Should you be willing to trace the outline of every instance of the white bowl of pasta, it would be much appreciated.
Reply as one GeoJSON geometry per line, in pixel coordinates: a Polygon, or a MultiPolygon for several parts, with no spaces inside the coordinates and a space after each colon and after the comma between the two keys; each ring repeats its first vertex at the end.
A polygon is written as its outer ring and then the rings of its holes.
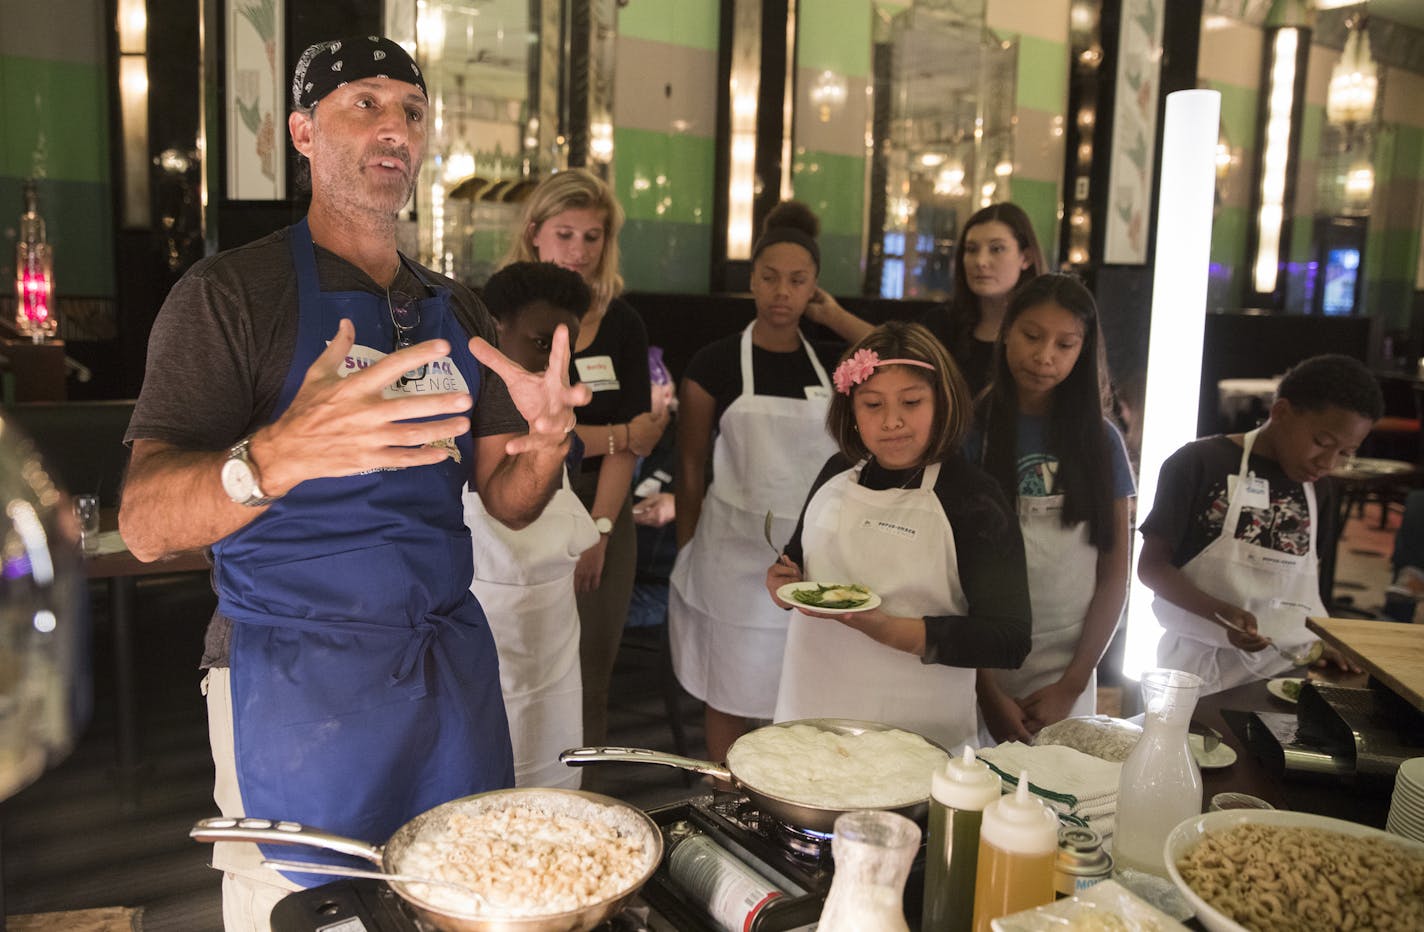
{"type": "Polygon", "coordinates": [[[1164,853],[1170,877],[1194,909],[1198,920],[1211,932],[1261,932],[1352,929],[1424,929],[1424,844],[1349,821],[1284,810],[1223,810],[1189,818],[1174,828],[1165,842],[1164,853]]]}

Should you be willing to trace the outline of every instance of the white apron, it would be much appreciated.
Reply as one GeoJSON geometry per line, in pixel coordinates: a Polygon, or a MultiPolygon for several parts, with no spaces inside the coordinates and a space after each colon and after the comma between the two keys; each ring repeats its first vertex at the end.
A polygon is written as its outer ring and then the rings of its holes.
{"type": "MultiPolygon", "coordinates": [[[[804,579],[827,583],[859,582],[883,597],[882,609],[892,616],[966,615],[967,599],[960,584],[953,531],[933,489],[941,468],[937,462],[926,467],[918,488],[871,490],[858,485],[864,462],[824,483],[807,505],[803,531],[804,579]]],[[[791,616],[775,716],[776,721],[827,717],[871,720],[913,731],[952,749],[976,741],[975,669],[922,663],[920,658],[882,644],[835,620],[809,617],[796,610],[791,616]]]]}
{"type": "Polygon", "coordinates": [[[791,536],[810,487],[835,447],[825,428],[831,382],[808,342],[801,338],[820,385],[808,388],[807,399],[755,395],[752,359],[752,325],[743,330],[740,348],[742,393],[723,411],[713,451],[713,472],[693,538],[679,552],[670,578],[669,617],[672,659],[677,678],[689,693],[725,714],[769,719],[774,709],[786,635],[785,613],[769,601],[765,589],[766,568],[776,559],[764,539],[765,514],[770,510],[774,517],[772,539],[780,546],[791,536]]]}
{"type": "MultiPolygon", "coordinates": [[[[1025,550],[1032,620],[1031,652],[1018,670],[996,670],[996,680],[1008,695],[1021,700],[1037,690],[1058,681],[1070,663],[1080,640],[1085,616],[1096,589],[1098,550],[1089,540],[1089,523],[1084,521],[1065,528],[1061,520],[1064,496],[1058,494],[1036,497],[1019,496],[1018,509],[1025,550]]],[[[1067,714],[1071,717],[1096,713],[1096,671],[1067,714]]]]}
{"type": "MultiPolygon", "coordinates": [[[[1245,608],[1256,616],[1259,632],[1287,651],[1318,639],[1305,626],[1306,617],[1327,615],[1319,594],[1317,537],[1318,515],[1313,483],[1303,484],[1309,515],[1309,553],[1294,556],[1235,538],[1235,532],[1248,487],[1250,453],[1260,428],[1245,434],[1239,471],[1232,489],[1220,536],[1180,570],[1199,589],[1245,608]]],[[[1292,664],[1270,647],[1252,654],[1229,645],[1226,628],[1155,596],[1152,610],[1166,631],[1158,645],[1158,662],[1163,666],[1193,673],[1203,678],[1203,696],[1291,670],[1292,664]]]]}
{"type": "Polygon", "coordinates": [[[589,514],[571,490],[565,474],[563,484],[534,523],[516,532],[488,515],[477,493],[464,492],[465,518],[473,536],[474,574],[471,589],[485,610],[498,651],[502,695],[505,702],[514,756],[516,786],[579,788],[581,773],[558,762],[561,750],[582,745],[582,687],[579,654],[579,621],[574,594],[574,568],[581,553],[598,542],[599,534],[589,514]]]}

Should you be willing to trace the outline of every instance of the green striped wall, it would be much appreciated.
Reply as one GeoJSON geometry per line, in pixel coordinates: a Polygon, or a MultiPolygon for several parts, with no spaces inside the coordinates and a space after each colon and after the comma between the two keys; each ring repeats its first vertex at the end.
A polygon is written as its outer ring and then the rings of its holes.
{"type": "Polygon", "coordinates": [[[712,244],[713,185],[715,166],[715,146],[713,138],[616,128],[614,136],[617,169],[614,180],[615,192],[628,217],[620,241],[623,273],[629,290],[705,293],[709,288],[708,275],[712,244]]]}
{"type": "MultiPolygon", "coordinates": [[[[1416,289],[1416,272],[1421,248],[1420,207],[1424,194],[1424,126],[1390,121],[1384,125],[1377,137],[1375,153],[1375,193],[1364,261],[1366,276],[1364,288],[1366,307],[1381,320],[1384,329],[1398,329],[1410,326],[1411,309],[1416,289]]],[[[1392,92],[1386,81],[1386,96],[1392,92]]],[[[1416,117],[1424,124],[1424,113],[1416,117]]]]}
{"type": "Polygon", "coordinates": [[[709,289],[715,166],[715,62],[719,33],[719,3],[715,0],[664,0],[654,3],[631,3],[618,10],[619,69],[638,69],[635,80],[620,80],[614,102],[614,189],[628,217],[620,238],[623,274],[629,290],[703,293],[709,289]],[[678,101],[692,101],[685,109],[672,112],[663,88],[676,83],[678,101]],[[673,122],[680,114],[695,111],[700,117],[689,127],[679,129],[673,122]],[[695,60],[698,68],[684,67],[695,60]]]}
{"type": "Polygon", "coordinates": [[[1058,253],[1064,158],[1062,136],[1041,137],[1039,131],[1063,119],[1067,105],[1070,48],[1067,41],[1068,3],[1056,0],[1028,5],[989,5],[987,25],[1001,39],[1017,42],[1015,111],[1018,121],[1015,137],[1015,170],[1010,183],[1010,196],[1028,215],[1051,266],[1058,253]]]}
{"type": "Polygon", "coordinates": [[[821,219],[821,286],[836,294],[858,294],[863,283],[866,165],[864,141],[868,118],[864,89],[871,81],[872,12],[871,0],[803,0],[798,4],[797,69],[797,110],[791,183],[796,198],[808,204],[821,219]],[[809,89],[823,71],[831,71],[847,83],[847,99],[842,108],[823,124],[808,99],[809,89]]]}
{"type": "MultiPolygon", "coordinates": [[[[61,295],[112,296],[114,288],[106,75],[101,62],[19,55],[8,41],[0,47],[0,228],[12,228],[22,208],[22,180],[37,174],[45,176],[39,185],[40,207],[55,254],[56,289],[61,295]]],[[[14,250],[0,248],[0,280],[14,280],[14,250]]],[[[80,28],[85,24],[69,22],[65,28],[80,28]]]]}

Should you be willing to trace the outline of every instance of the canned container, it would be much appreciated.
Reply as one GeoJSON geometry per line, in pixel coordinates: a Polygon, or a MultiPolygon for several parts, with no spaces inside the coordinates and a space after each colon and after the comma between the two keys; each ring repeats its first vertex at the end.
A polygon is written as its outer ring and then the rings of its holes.
{"type": "Polygon", "coordinates": [[[751,928],[754,921],[769,904],[785,895],[781,890],[706,835],[694,834],[677,844],[668,859],[668,873],[678,886],[700,904],[725,932],[742,932],[751,928]]]}
{"type": "Polygon", "coordinates": [[[1096,884],[1111,878],[1113,867],[1112,857],[1103,849],[1101,837],[1091,828],[1075,826],[1063,826],[1059,833],[1059,846],[1054,867],[1054,881],[1056,897],[1061,898],[1071,897],[1096,884]]]}

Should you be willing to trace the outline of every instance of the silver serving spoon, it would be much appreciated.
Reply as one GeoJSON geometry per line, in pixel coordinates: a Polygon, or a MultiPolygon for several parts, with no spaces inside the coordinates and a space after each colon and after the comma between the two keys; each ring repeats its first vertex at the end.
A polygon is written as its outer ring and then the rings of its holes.
{"type": "MultiPolygon", "coordinates": [[[[1321,641],[1317,640],[1294,650],[1287,650],[1276,645],[1273,640],[1269,642],[1271,647],[1295,666],[1310,666],[1320,659],[1323,654],[1324,646],[1321,641]]],[[[1248,631],[1225,618],[1220,612],[1213,613],[1217,620],[1227,627],[1240,633],[1250,635],[1248,631]]]]}
{"type": "Polygon", "coordinates": [[[427,885],[451,889],[473,899],[481,912],[492,910],[491,904],[476,890],[460,883],[402,873],[390,873],[378,870],[356,868],[343,865],[332,865],[274,859],[264,859],[261,865],[274,869],[298,873],[319,874],[366,879],[375,879],[391,882],[427,885]]]}
{"type": "Polygon", "coordinates": [[[777,547],[772,538],[772,532],[774,520],[774,516],[773,512],[769,510],[766,514],[764,524],[764,534],[766,541],[780,559],[781,553],[781,549],[777,547]]]}

